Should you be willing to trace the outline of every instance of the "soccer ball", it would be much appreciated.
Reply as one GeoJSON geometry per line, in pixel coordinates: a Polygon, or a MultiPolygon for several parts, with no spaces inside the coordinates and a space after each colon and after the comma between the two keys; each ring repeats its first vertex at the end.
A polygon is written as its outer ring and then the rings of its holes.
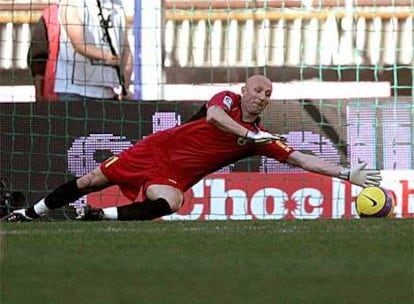
{"type": "Polygon", "coordinates": [[[392,195],[385,189],[381,187],[367,187],[362,190],[359,194],[356,199],[356,210],[358,214],[361,218],[372,217],[392,217],[395,203],[392,195]]]}

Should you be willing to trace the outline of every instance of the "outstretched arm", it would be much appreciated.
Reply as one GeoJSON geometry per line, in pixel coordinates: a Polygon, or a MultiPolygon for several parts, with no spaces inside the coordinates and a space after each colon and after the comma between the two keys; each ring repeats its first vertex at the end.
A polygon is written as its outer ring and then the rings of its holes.
{"type": "Polygon", "coordinates": [[[299,151],[295,151],[288,157],[287,162],[293,165],[303,168],[304,170],[320,174],[334,177],[338,177],[340,175],[341,167],[337,165],[328,162],[316,156],[308,154],[303,153],[299,151]]]}
{"type": "Polygon", "coordinates": [[[355,167],[348,169],[328,162],[316,156],[303,153],[299,151],[295,151],[288,157],[287,162],[293,165],[303,168],[304,170],[328,176],[336,177],[347,180],[351,183],[362,187],[375,186],[379,186],[382,179],[379,171],[377,170],[365,169],[367,163],[362,163],[355,167]]]}

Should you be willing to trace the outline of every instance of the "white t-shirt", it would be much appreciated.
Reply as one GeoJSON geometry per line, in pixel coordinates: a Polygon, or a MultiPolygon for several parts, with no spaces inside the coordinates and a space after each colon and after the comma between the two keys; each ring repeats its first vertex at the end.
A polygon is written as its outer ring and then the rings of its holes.
{"type": "MultiPolygon", "coordinates": [[[[119,86],[119,79],[114,67],[103,65],[103,61],[96,61],[79,54],[74,49],[70,41],[65,28],[61,21],[61,7],[59,8],[60,34],[60,38],[59,51],[56,72],[55,92],[60,93],[70,93],[95,98],[112,98],[114,95],[113,88],[119,86]]],[[[78,15],[84,27],[84,37],[85,43],[92,44],[96,47],[110,52],[109,42],[105,37],[104,28],[100,25],[101,19],[99,16],[100,11],[97,4],[97,0],[71,0],[69,5],[77,7],[78,15]]],[[[110,21],[108,31],[117,54],[121,56],[123,51],[122,47],[124,43],[124,33],[126,25],[125,14],[122,4],[119,0],[99,0],[101,4],[103,18],[110,21]]]]}

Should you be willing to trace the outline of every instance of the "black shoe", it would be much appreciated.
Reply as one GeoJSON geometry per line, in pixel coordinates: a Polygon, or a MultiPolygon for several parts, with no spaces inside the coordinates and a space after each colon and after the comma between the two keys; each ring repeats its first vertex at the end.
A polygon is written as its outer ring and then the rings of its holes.
{"type": "Polygon", "coordinates": [[[104,220],[104,214],[103,210],[98,208],[94,208],[88,205],[87,205],[77,214],[79,215],[75,218],[78,220],[87,221],[97,221],[104,220]]]}
{"type": "Polygon", "coordinates": [[[0,219],[0,222],[22,222],[33,221],[34,219],[26,215],[26,210],[24,209],[18,209],[9,214],[5,216],[0,219]]]}

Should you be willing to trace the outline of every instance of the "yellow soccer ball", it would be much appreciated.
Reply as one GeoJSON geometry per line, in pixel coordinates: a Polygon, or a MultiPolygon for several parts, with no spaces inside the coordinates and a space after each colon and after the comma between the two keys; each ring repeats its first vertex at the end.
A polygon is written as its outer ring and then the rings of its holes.
{"type": "Polygon", "coordinates": [[[394,199],[390,192],[385,189],[381,187],[367,187],[362,190],[357,197],[355,202],[357,214],[362,218],[373,217],[392,217],[394,209],[395,203],[394,199]]]}

